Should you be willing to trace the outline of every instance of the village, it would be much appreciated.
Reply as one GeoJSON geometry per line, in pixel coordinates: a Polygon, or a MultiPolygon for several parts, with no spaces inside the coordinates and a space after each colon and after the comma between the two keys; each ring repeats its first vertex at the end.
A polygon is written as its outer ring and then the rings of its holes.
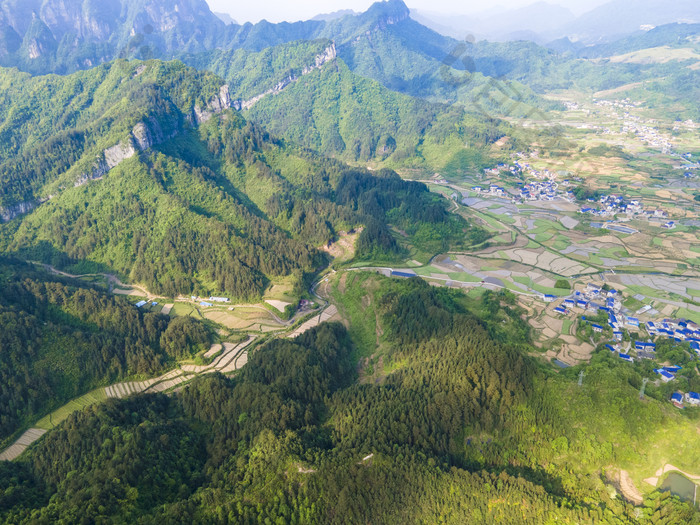
{"type": "MultiPolygon", "coordinates": [[[[606,285],[589,284],[575,291],[569,296],[561,298],[543,293],[542,298],[546,303],[551,303],[555,313],[566,317],[576,316],[582,326],[589,326],[598,343],[624,361],[632,363],[648,360],[657,363],[657,344],[664,339],[679,345],[687,343],[689,350],[695,354],[693,361],[700,356],[700,324],[684,319],[658,318],[659,313],[648,304],[632,312],[623,306],[624,300],[622,293],[606,285]],[[640,321],[640,316],[644,316],[645,322],[640,321]]],[[[657,376],[656,384],[673,382],[683,366],[668,363],[652,369],[657,376]]],[[[674,392],[669,400],[680,409],[686,406],[700,406],[700,394],[692,392],[674,392]]]]}

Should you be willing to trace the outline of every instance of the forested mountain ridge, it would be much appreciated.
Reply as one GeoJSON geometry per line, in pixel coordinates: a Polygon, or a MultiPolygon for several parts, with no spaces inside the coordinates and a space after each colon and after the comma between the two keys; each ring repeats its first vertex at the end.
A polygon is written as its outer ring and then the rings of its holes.
{"type": "Polygon", "coordinates": [[[213,75],[199,72],[176,62],[166,63],[155,61],[144,63],[117,61],[112,63],[66,77],[51,76],[33,77],[13,69],[0,69],[0,135],[2,142],[0,149],[0,212],[5,220],[66,188],[100,177],[124,160],[205,120],[214,113],[231,106],[225,84],[213,75]]]}
{"type": "MultiPolygon", "coordinates": [[[[255,523],[266,520],[290,523],[541,523],[662,524],[697,523],[698,514],[692,506],[655,492],[645,498],[644,506],[635,508],[611,494],[601,471],[644,454],[651,435],[669,428],[686,436],[696,432],[692,424],[660,402],[639,403],[635,388],[618,378],[619,370],[590,369],[590,386],[576,387],[569,379],[542,371],[509,340],[519,325],[526,325],[506,294],[487,293],[482,299],[468,302],[461,292],[434,288],[418,280],[399,281],[353,272],[342,304],[353,310],[349,331],[340,323],[324,324],[295,339],[276,339],[259,349],[236,377],[228,379],[218,375],[198,379],[173,396],[152,395],[105,403],[74,414],[14,463],[0,463],[0,490],[0,518],[12,523],[92,520],[159,523],[185,520],[192,523],[255,523]],[[364,324],[380,339],[385,358],[379,381],[357,382],[356,332],[364,324]],[[631,433],[619,424],[621,409],[645,422],[644,431],[631,433]]],[[[681,443],[673,461],[697,449],[690,443],[681,443]]],[[[519,344],[528,345],[526,333],[519,344]]]]}
{"type": "Polygon", "coordinates": [[[19,261],[0,256],[0,364],[0,376],[3,386],[0,390],[0,444],[23,425],[32,424],[39,417],[92,389],[129,376],[151,376],[174,364],[176,359],[192,355],[209,344],[209,330],[192,318],[170,319],[164,316],[135,309],[129,301],[81,283],[52,275],[19,261]]]}
{"type": "MultiPolygon", "coordinates": [[[[309,42],[296,42],[273,47],[258,53],[242,50],[200,54],[184,59],[191,65],[214,72],[226,80],[235,107],[241,107],[247,117],[261,124],[271,132],[290,141],[326,155],[351,162],[377,162],[390,167],[449,171],[454,162],[465,168],[457,159],[467,152],[475,158],[474,169],[493,162],[492,155],[503,155],[500,151],[492,151],[493,144],[510,132],[510,127],[503,122],[468,112],[464,107],[434,103],[392,91],[379,83],[352,73],[342,59],[336,57],[336,46],[328,39],[309,42]]],[[[509,148],[519,148],[517,141],[510,141],[509,148]]]]}
{"type": "Polygon", "coordinates": [[[179,63],[120,61],[65,77],[29,77],[15,70],[3,70],[6,89],[0,115],[5,117],[0,131],[5,137],[0,175],[7,218],[44,201],[33,213],[15,219],[2,228],[1,248],[26,258],[58,266],[114,272],[164,295],[225,292],[239,299],[256,299],[275,277],[293,276],[300,292],[306,279],[325,264],[317,247],[335,238],[337,232],[364,225],[358,257],[372,253],[395,257],[402,251],[388,229],[389,222],[413,235],[426,226],[438,228],[440,242],[462,244],[464,232],[472,228],[464,220],[445,211],[446,204],[420,184],[402,181],[394,172],[379,172],[375,176],[284,143],[230,109],[231,101],[223,81],[212,74],[198,72],[179,63]]]}

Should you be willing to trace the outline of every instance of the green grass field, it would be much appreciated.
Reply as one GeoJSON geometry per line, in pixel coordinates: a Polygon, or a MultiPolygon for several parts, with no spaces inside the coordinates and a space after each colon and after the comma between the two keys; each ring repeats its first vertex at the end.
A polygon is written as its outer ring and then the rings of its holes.
{"type": "Polygon", "coordinates": [[[53,412],[42,418],[33,426],[42,429],[50,430],[63,421],[72,413],[82,409],[93,404],[102,402],[107,399],[104,388],[99,388],[75,399],[53,412]]]}

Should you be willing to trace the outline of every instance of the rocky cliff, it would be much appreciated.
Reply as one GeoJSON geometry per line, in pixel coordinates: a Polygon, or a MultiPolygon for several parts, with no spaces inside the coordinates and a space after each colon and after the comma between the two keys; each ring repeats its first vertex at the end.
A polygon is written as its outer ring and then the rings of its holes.
{"type": "MultiPolygon", "coordinates": [[[[246,100],[235,100],[231,106],[238,110],[245,110],[249,109],[266,96],[275,95],[280,93],[291,84],[297,81],[300,77],[296,75],[289,75],[273,87],[258,95],[246,100]]],[[[309,74],[314,71],[319,69],[329,62],[333,60],[337,57],[337,53],[335,44],[331,44],[321,53],[316,56],[313,63],[303,68],[301,75],[302,77],[309,74]]]]}

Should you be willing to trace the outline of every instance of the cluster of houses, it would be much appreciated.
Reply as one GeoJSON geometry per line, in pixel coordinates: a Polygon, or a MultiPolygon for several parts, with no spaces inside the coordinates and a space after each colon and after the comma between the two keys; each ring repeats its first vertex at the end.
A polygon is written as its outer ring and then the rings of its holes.
{"type": "Polygon", "coordinates": [[[643,123],[640,118],[629,113],[629,110],[639,106],[639,102],[633,102],[627,99],[619,101],[601,100],[595,101],[596,106],[617,110],[623,110],[623,115],[620,116],[614,112],[610,113],[624,122],[621,129],[622,133],[633,133],[645,144],[652,147],[660,149],[665,154],[670,154],[672,151],[672,144],[669,138],[660,133],[657,129],[643,123]]]}
{"type": "MultiPolygon", "coordinates": [[[[645,210],[641,201],[636,199],[626,201],[622,196],[614,195],[604,195],[597,201],[602,206],[598,207],[593,207],[589,205],[581,207],[579,211],[584,214],[588,214],[601,217],[612,217],[622,213],[626,214],[629,218],[644,219],[657,222],[662,222],[661,227],[671,229],[675,227],[675,221],[666,221],[668,215],[665,210],[659,209],[645,210]]],[[[589,198],[589,202],[597,202],[594,200],[589,198]]]]}
{"type": "Polygon", "coordinates": [[[520,190],[520,198],[524,201],[553,201],[558,198],[562,198],[570,202],[575,202],[575,195],[569,191],[562,193],[558,192],[559,184],[553,180],[546,180],[542,181],[531,182],[524,184],[520,190]]]}
{"type": "Polygon", "coordinates": [[[640,102],[636,101],[632,101],[628,98],[620,100],[594,100],[594,105],[601,107],[620,109],[626,110],[633,109],[639,106],[640,102]]]}
{"type": "Polygon", "coordinates": [[[470,189],[479,194],[486,195],[490,195],[500,197],[507,197],[507,192],[504,188],[495,184],[491,184],[487,189],[479,186],[475,186],[470,189]]]}
{"type": "MultiPolygon", "coordinates": [[[[643,327],[649,335],[649,341],[635,340],[627,352],[633,348],[638,360],[648,359],[652,360],[656,359],[656,344],[652,340],[658,337],[664,337],[679,342],[688,342],[695,353],[700,357],[700,327],[697,323],[686,320],[665,319],[657,322],[640,323],[639,318],[627,314],[623,307],[621,294],[613,289],[605,290],[590,282],[584,290],[575,292],[553,310],[559,314],[568,315],[577,309],[592,313],[606,312],[608,316],[607,327],[590,321],[591,329],[597,333],[604,333],[608,327],[612,329],[613,339],[604,346],[609,350],[618,354],[619,358],[632,363],[636,358],[623,351],[623,329],[639,332],[643,327]]],[[[675,380],[675,373],[682,368],[678,366],[667,366],[655,370],[663,382],[675,380]]],[[[557,298],[551,295],[544,295],[545,302],[554,302],[557,298]]],[[[648,312],[652,308],[648,305],[637,312],[648,312]]],[[[586,316],[581,317],[586,322],[586,316]]]]}
{"type": "MultiPolygon", "coordinates": [[[[598,202],[602,205],[599,209],[588,206],[581,208],[580,212],[600,216],[614,216],[619,213],[625,213],[629,215],[633,215],[643,213],[643,206],[641,201],[634,199],[629,201],[625,201],[624,197],[616,195],[604,195],[599,198],[598,202]]],[[[592,199],[589,199],[589,202],[597,202],[592,199]]]]}
{"type": "MultiPolygon", "coordinates": [[[[617,290],[611,289],[606,291],[593,283],[589,283],[583,291],[575,291],[573,295],[565,299],[562,306],[565,312],[559,312],[568,314],[570,309],[578,308],[585,311],[589,310],[594,312],[601,311],[605,311],[609,313],[614,322],[613,328],[618,328],[619,322],[616,316],[622,309],[622,305],[620,295],[617,290]]],[[[626,318],[632,320],[639,324],[635,318],[626,318]]],[[[552,300],[557,298],[553,296],[549,296],[552,300]]],[[[547,295],[544,300],[547,301],[547,295]]]]}
{"type": "Polygon", "coordinates": [[[684,408],[684,403],[693,406],[700,406],[700,394],[696,392],[691,392],[685,393],[679,392],[675,392],[671,397],[671,402],[678,408],[684,408]]]}
{"type": "Polygon", "coordinates": [[[669,138],[665,137],[655,128],[642,124],[639,118],[634,116],[626,115],[622,128],[622,133],[633,133],[645,144],[652,147],[660,149],[664,155],[672,153],[672,144],[669,138]]]}
{"type": "Polygon", "coordinates": [[[647,322],[645,326],[648,333],[652,336],[662,336],[679,342],[688,341],[694,351],[700,355],[700,326],[696,323],[692,321],[684,320],[665,319],[659,322],[647,322]]]}

